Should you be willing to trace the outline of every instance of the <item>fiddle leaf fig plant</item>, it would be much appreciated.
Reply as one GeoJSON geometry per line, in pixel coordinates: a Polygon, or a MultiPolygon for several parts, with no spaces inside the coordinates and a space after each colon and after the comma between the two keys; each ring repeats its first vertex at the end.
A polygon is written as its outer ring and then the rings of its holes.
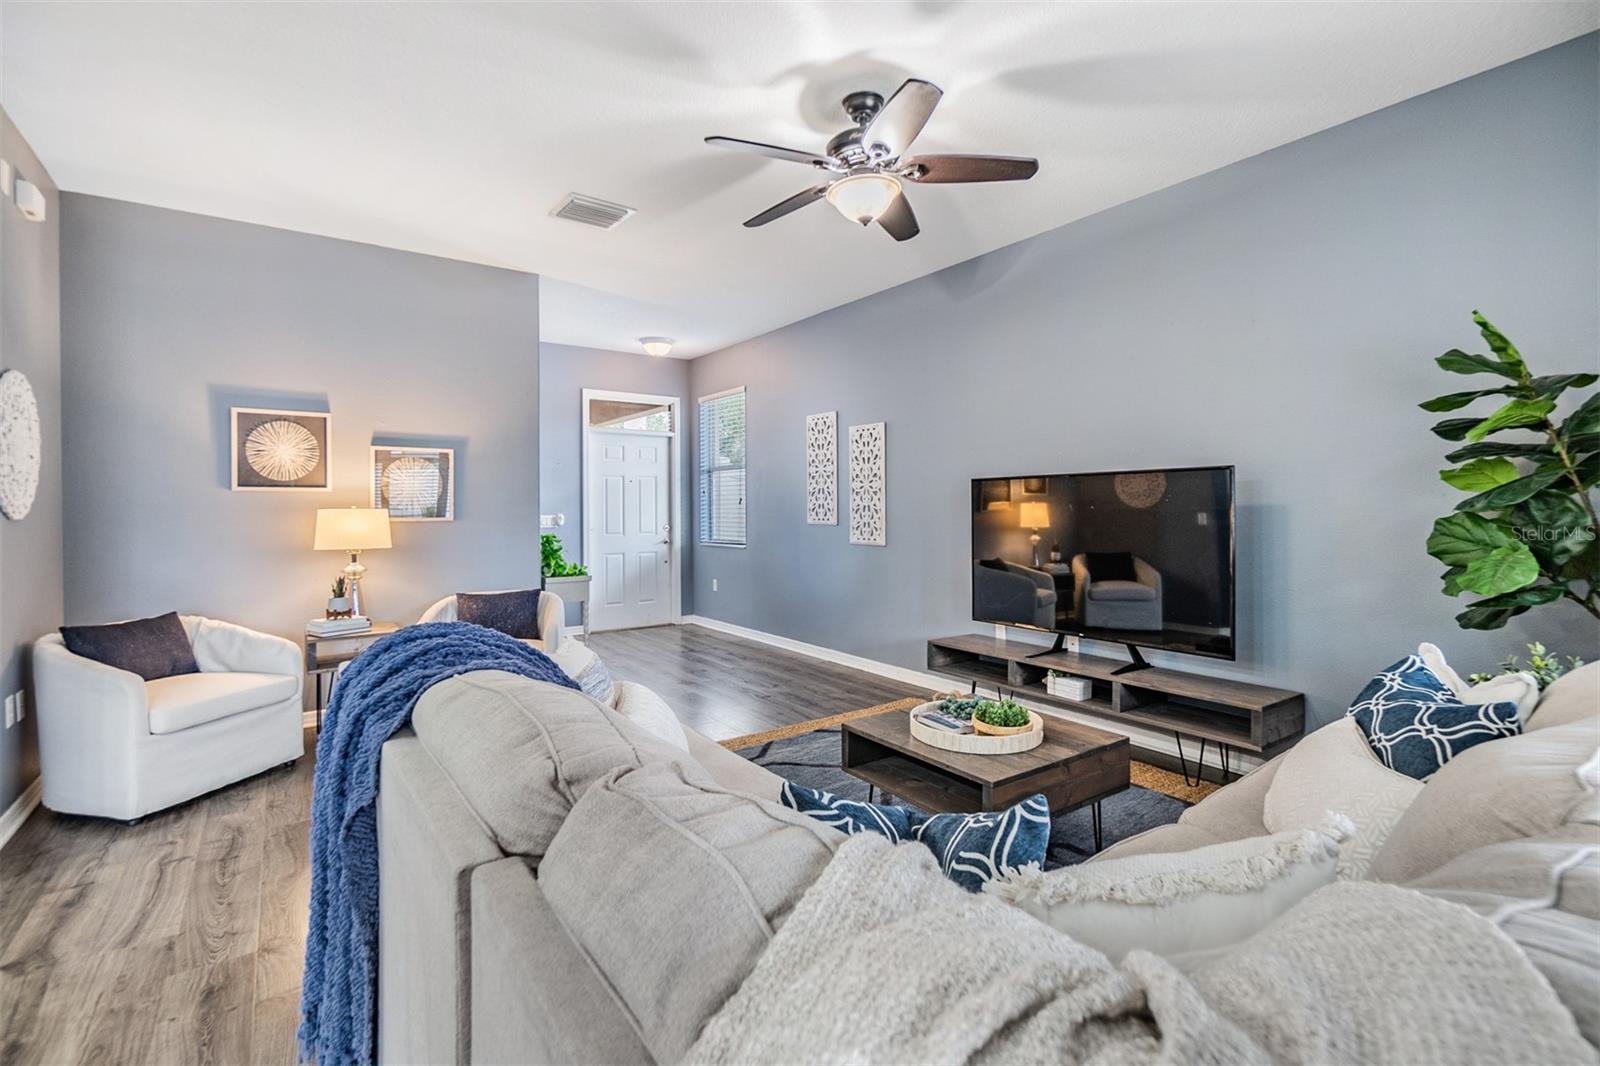
{"type": "Polygon", "coordinates": [[[1534,377],[1516,346],[1476,310],[1472,315],[1493,356],[1451,350],[1435,359],[1442,370],[1465,375],[1492,375],[1506,382],[1492,387],[1446,394],[1418,405],[1433,413],[1456,412],[1488,397],[1504,398],[1485,415],[1446,418],[1431,427],[1439,438],[1464,444],[1445,457],[1457,466],[1440,471],[1442,481],[1470,495],[1456,506],[1454,513],[1435,521],[1426,551],[1448,567],[1442,576],[1444,594],[1454,597],[1469,593],[1484,597],[1468,604],[1455,620],[1465,629],[1495,629],[1533,607],[1569,599],[1600,619],[1600,551],[1594,489],[1600,480],[1600,392],[1589,395],[1559,425],[1553,417],[1563,392],[1593,386],[1600,375],[1584,372],[1534,377]],[[1497,435],[1511,431],[1522,435],[1509,442],[1497,435]]]}

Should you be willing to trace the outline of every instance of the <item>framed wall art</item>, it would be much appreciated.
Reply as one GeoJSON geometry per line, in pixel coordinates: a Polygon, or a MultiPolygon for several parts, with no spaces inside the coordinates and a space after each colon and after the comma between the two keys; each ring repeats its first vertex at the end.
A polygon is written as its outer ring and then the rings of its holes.
{"type": "Polygon", "coordinates": [[[231,488],[236,491],[332,491],[330,454],[331,413],[234,407],[230,409],[232,468],[231,488]]]}
{"type": "Polygon", "coordinates": [[[886,546],[886,446],[885,423],[851,426],[849,432],[849,472],[850,490],[849,513],[849,543],[876,546],[886,546]]]}
{"type": "Polygon", "coordinates": [[[373,446],[371,450],[371,507],[388,509],[391,521],[454,521],[455,449],[431,447],[373,446]]]}
{"type": "Polygon", "coordinates": [[[837,492],[837,412],[827,412],[806,416],[806,520],[808,524],[838,525],[837,492]]]}

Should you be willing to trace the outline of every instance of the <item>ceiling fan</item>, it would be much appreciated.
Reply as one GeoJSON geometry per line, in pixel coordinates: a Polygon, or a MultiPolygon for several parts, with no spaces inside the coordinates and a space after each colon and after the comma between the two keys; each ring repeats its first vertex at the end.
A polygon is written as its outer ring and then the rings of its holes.
{"type": "Polygon", "coordinates": [[[706,143],[807,165],[828,173],[828,179],[775,205],[744,222],[750,228],[762,226],[824,197],[845,217],[864,226],[875,221],[899,242],[917,236],[920,227],[904,192],[904,181],[934,184],[1026,180],[1039,170],[1036,158],[957,154],[905,155],[943,95],[941,89],[926,80],[908,79],[886,102],[879,93],[868,91],[850,93],[841,104],[856,125],[831,138],[821,154],[729,137],[705,137],[706,143]]]}

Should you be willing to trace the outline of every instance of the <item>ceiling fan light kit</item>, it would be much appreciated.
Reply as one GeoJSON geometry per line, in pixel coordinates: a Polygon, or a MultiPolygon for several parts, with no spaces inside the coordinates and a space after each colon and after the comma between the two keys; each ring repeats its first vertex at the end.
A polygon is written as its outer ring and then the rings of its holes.
{"type": "Polygon", "coordinates": [[[862,91],[847,94],[841,105],[855,125],[832,138],[820,154],[736,138],[707,136],[706,143],[810,166],[831,176],[827,180],[786,199],[744,222],[746,228],[760,227],[824,197],[846,218],[863,226],[876,222],[897,241],[906,241],[921,231],[904,190],[904,181],[933,184],[1026,180],[1038,172],[1037,159],[978,155],[934,155],[911,157],[904,154],[928,121],[943,93],[936,85],[920,79],[909,79],[886,101],[876,92],[862,91]]]}
{"type": "Polygon", "coordinates": [[[826,193],[826,198],[845,218],[864,226],[876,221],[888,210],[895,198],[902,195],[902,185],[898,178],[891,175],[877,172],[867,172],[848,176],[832,183],[826,193]]]}

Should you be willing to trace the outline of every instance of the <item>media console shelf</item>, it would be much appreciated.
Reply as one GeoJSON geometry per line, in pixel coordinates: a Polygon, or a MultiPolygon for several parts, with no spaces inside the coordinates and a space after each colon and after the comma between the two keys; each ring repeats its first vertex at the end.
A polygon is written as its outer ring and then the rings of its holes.
{"type": "Polygon", "coordinates": [[[1230,751],[1236,750],[1270,758],[1294,744],[1304,733],[1304,698],[1302,693],[1227,679],[1210,677],[1153,667],[1117,677],[1115,671],[1127,665],[1126,661],[1066,652],[1049,652],[1038,645],[973,634],[930,639],[927,645],[928,670],[973,686],[991,688],[1037,702],[1174,734],[1183,761],[1183,737],[1201,741],[1200,763],[1207,743],[1217,744],[1226,776],[1230,751]],[[1051,670],[1091,681],[1090,699],[1078,702],[1048,693],[1045,678],[1051,670]]]}

